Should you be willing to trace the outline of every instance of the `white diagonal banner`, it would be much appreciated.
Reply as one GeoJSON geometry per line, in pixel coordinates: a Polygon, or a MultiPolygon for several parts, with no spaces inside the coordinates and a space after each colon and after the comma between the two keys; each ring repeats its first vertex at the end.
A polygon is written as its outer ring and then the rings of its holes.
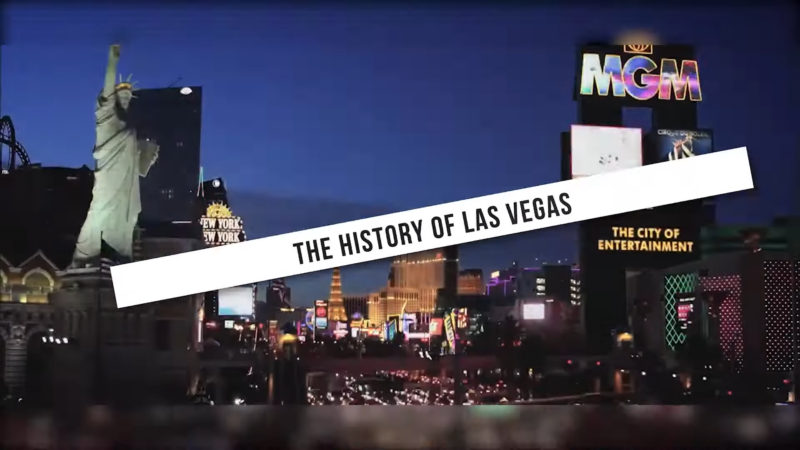
{"type": "Polygon", "coordinates": [[[328,226],[122,265],[111,268],[116,300],[120,308],[354,264],[544,228],[675,203],[720,195],[754,188],[746,147],[706,155],[449,203],[328,226]]]}

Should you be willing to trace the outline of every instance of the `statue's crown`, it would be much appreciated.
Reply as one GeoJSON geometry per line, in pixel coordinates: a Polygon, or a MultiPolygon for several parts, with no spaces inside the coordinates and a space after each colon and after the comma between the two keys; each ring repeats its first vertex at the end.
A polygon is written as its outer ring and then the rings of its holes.
{"type": "Polygon", "coordinates": [[[119,76],[119,81],[115,88],[117,91],[122,90],[128,90],[132,91],[136,90],[135,86],[136,82],[132,81],[132,74],[128,75],[127,79],[123,80],[121,73],[119,76]]]}

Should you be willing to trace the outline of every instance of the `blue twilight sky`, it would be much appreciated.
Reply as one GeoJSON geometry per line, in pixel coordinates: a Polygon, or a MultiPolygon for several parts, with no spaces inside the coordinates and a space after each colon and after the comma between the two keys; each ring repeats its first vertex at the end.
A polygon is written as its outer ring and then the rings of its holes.
{"type": "MultiPolygon", "coordinates": [[[[78,166],[91,163],[94,99],[102,82],[108,43],[117,40],[123,44],[120,72],[132,72],[142,87],[164,87],[182,77],[181,84],[204,86],[202,161],[207,177],[223,176],[229,185],[233,210],[245,218],[249,237],[258,237],[557,181],[559,176],[559,135],[577,118],[572,96],[577,44],[604,38],[629,28],[645,28],[657,34],[662,42],[696,44],[704,94],[700,110],[701,127],[714,129],[716,149],[749,146],[758,190],[720,200],[720,219],[729,223],[767,222],[772,215],[794,211],[797,158],[797,118],[790,109],[797,65],[792,19],[797,12],[787,5],[693,8],[685,6],[643,9],[604,7],[465,9],[377,8],[212,8],[204,4],[179,8],[115,9],[76,4],[61,9],[40,4],[29,7],[9,6],[5,13],[9,45],[2,48],[2,113],[12,115],[19,137],[34,161],[47,165],[78,166]]],[[[462,268],[499,269],[515,259],[526,265],[576,256],[574,231],[567,227],[467,245],[462,250],[462,268]]],[[[365,294],[386,282],[386,261],[343,269],[344,292],[365,294]]],[[[288,279],[295,301],[304,304],[327,296],[328,272],[288,279]]],[[[644,120],[638,113],[628,125],[641,125],[644,120]]]]}

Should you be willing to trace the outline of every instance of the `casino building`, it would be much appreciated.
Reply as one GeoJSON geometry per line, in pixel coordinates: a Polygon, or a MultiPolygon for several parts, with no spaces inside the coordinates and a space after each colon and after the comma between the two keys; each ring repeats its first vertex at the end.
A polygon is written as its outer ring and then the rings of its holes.
{"type": "MultiPolygon", "coordinates": [[[[85,167],[76,169],[30,165],[0,175],[0,195],[10,199],[8,210],[16,220],[5,225],[0,241],[0,375],[12,395],[24,396],[33,403],[50,404],[57,395],[78,391],[76,384],[69,384],[88,370],[95,370],[90,366],[73,367],[64,361],[77,361],[77,351],[100,343],[109,356],[103,360],[103,371],[107,373],[107,380],[125,383],[120,371],[140,374],[135,385],[143,390],[140,394],[132,387],[130,393],[144,399],[161,394],[161,388],[174,383],[185,386],[191,364],[185,347],[197,339],[192,337],[198,311],[195,299],[188,297],[102,315],[107,326],[90,339],[86,333],[93,327],[93,304],[78,307],[63,300],[65,272],[71,261],[77,237],[89,207],[94,178],[92,170],[85,167]],[[137,366],[135,371],[128,370],[131,364],[137,366]]],[[[203,247],[199,227],[185,224],[141,223],[134,232],[134,258],[138,260],[194,250],[203,247]]]]}
{"type": "Polygon", "coordinates": [[[458,287],[458,295],[480,295],[484,293],[485,287],[483,277],[483,271],[480,269],[466,269],[459,272],[458,287]]]}
{"type": "Polygon", "coordinates": [[[716,227],[705,229],[701,240],[705,254],[701,260],[664,269],[629,274],[627,302],[635,313],[632,318],[635,339],[643,341],[638,343],[656,351],[673,350],[685,341],[688,335],[696,333],[719,345],[726,359],[734,363],[736,369],[743,372],[787,374],[793,370],[796,358],[797,329],[800,319],[796,305],[800,275],[800,262],[791,256],[798,243],[797,234],[788,220],[780,219],[769,227],[716,227]]]}
{"type": "Polygon", "coordinates": [[[385,323],[390,316],[395,316],[405,313],[418,313],[427,318],[436,313],[437,309],[447,308],[449,303],[455,304],[458,289],[459,271],[458,246],[399,256],[393,260],[386,285],[383,289],[368,296],[368,320],[372,325],[385,323]]]}
{"type": "MultiPolygon", "coordinates": [[[[10,119],[4,116],[0,121],[0,195],[5,201],[3,232],[0,236],[0,380],[11,396],[23,397],[30,404],[51,405],[58,399],[62,402],[85,401],[88,389],[100,389],[91,380],[102,377],[105,397],[141,401],[157,398],[167,391],[184,393],[192,363],[192,353],[186,351],[195,338],[198,299],[192,296],[121,310],[104,306],[114,302],[98,287],[96,294],[87,286],[77,286],[66,272],[91,201],[94,178],[93,170],[85,166],[78,168],[46,167],[32,163],[18,142],[10,119]],[[12,158],[4,153],[10,149],[12,158]]],[[[188,221],[168,222],[143,220],[134,232],[134,259],[144,259],[202,248],[199,224],[188,221]]],[[[187,202],[184,209],[194,207],[194,202],[187,202]]]]}

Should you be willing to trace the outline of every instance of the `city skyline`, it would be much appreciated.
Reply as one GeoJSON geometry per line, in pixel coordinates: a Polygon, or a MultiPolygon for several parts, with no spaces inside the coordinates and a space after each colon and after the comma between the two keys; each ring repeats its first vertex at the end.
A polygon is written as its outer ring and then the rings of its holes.
{"type": "MultiPolygon", "coordinates": [[[[348,9],[324,13],[271,10],[215,16],[212,12],[177,13],[166,17],[147,17],[135,11],[126,12],[140,28],[124,30],[114,29],[116,9],[62,11],[45,18],[38,11],[14,6],[7,11],[9,40],[20,44],[2,48],[4,93],[0,111],[13,117],[20,138],[34,161],[48,165],[78,167],[91,162],[91,104],[100,83],[104,51],[110,40],[125,34],[123,72],[133,72],[142,87],[163,87],[177,82],[205,87],[202,158],[208,177],[221,176],[231,184],[232,208],[247,221],[249,239],[376,215],[380,211],[396,211],[557,181],[559,176],[559,134],[575,121],[575,103],[570,101],[575,75],[575,46],[590,33],[607,37],[625,28],[647,26],[666,41],[696,44],[705,96],[700,108],[700,125],[714,130],[716,149],[749,146],[758,191],[719,199],[721,223],[767,223],[770,216],[795,211],[795,191],[784,188],[780,180],[790,179],[797,165],[795,153],[781,151],[784,142],[792,141],[788,96],[760,96],[761,86],[790,86],[790,68],[755,71],[746,85],[729,76],[743,60],[771,59],[782,63],[790,27],[775,26],[753,33],[759,23],[781,24],[792,16],[778,7],[751,11],[731,9],[720,22],[718,11],[695,10],[695,21],[720,23],[713,30],[699,26],[676,35],[671,24],[684,19],[682,10],[666,8],[656,15],[649,10],[595,11],[596,26],[571,13],[546,9],[499,10],[487,16],[481,10],[443,13],[422,19],[423,13],[348,9]],[[52,74],[57,72],[60,85],[70,86],[33,103],[30,96],[52,81],[52,74]],[[200,21],[210,25],[202,28],[223,39],[212,45],[192,31],[200,21]],[[734,52],[723,43],[749,32],[751,44],[734,52]],[[258,200],[270,196],[290,199],[270,211],[258,200]],[[386,182],[386,168],[400,175],[397,182],[386,182]],[[286,206],[307,197],[314,206],[286,206]],[[33,132],[43,121],[51,127],[48,133],[33,132]],[[348,204],[356,211],[336,213],[348,204]],[[287,168],[304,176],[287,176],[287,168]],[[327,204],[325,216],[316,207],[327,204]]],[[[461,267],[491,270],[540,254],[543,260],[575,256],[574,233],[548,230],[464,247],[461,267]]],[[[389,264],[382,262],[342,270],[345,293],[368,293],[384,281],[389,264]]],[[[327,272],[287,279],[298,299],[325,298],[329,281],[327,272]]],[[[630,125],[641,125],[648,119],[633,111],[630,125]]]]}

